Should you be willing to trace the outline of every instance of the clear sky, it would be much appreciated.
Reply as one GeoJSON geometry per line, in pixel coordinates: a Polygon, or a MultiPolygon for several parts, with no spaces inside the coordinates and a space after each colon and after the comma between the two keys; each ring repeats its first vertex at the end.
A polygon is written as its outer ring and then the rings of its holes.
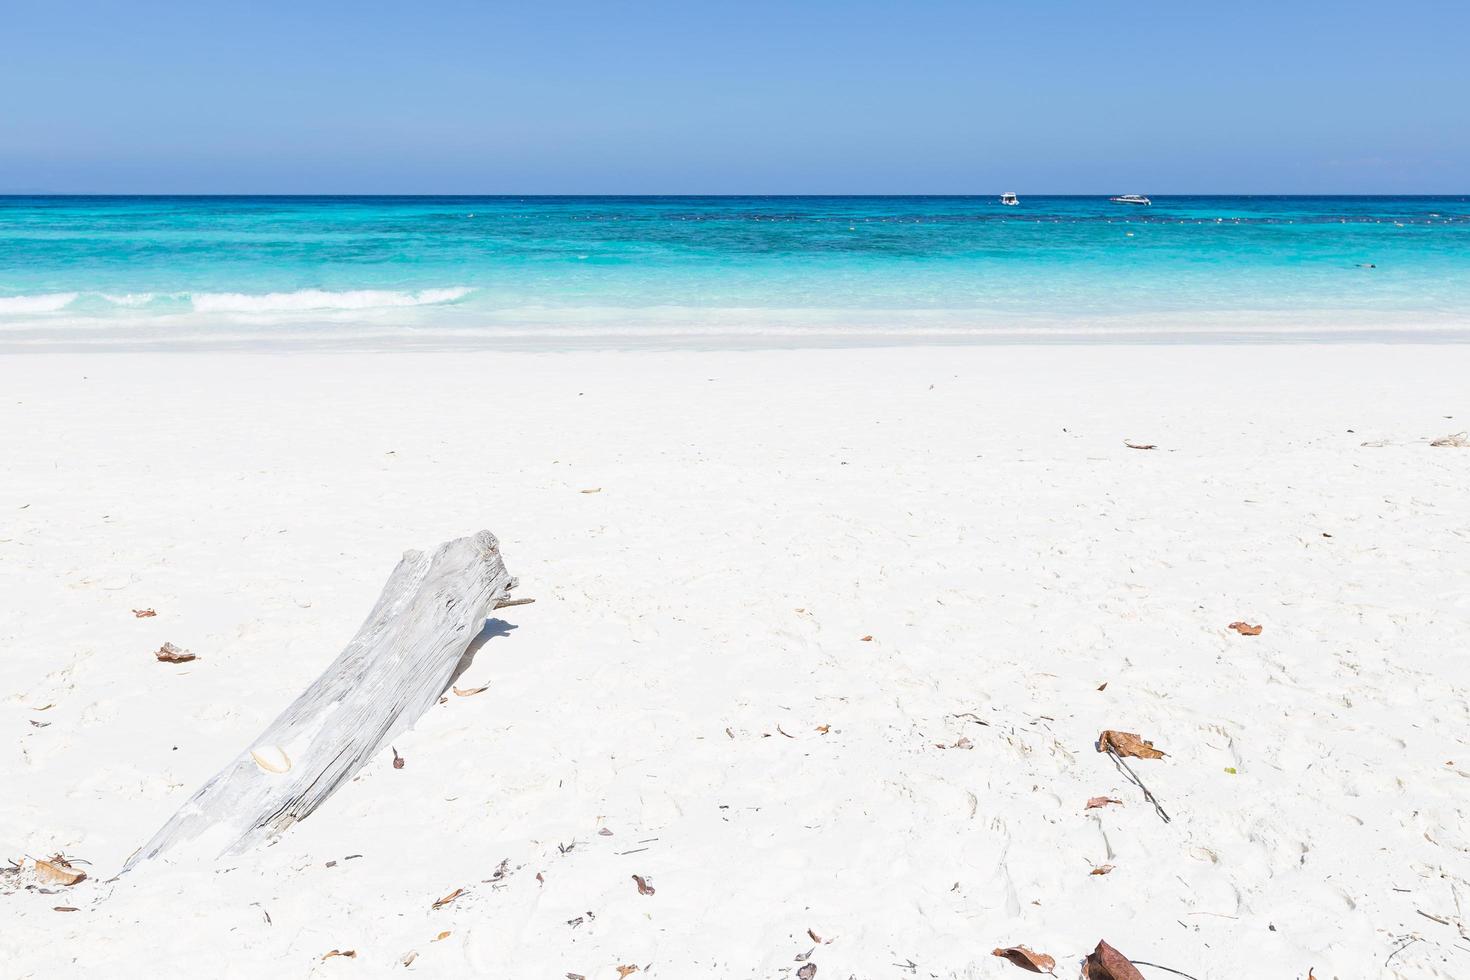
{"type": "Polygon", "coordinates": [[[1470,0],[1399,0],[1395,3],[1229,0],[1016,0],[1012,2],[765,0],[521,0],[515,3],[461,0],[0,0],[0,192],[277,193],[1098,193],[1470,193],[1470,0]]]}

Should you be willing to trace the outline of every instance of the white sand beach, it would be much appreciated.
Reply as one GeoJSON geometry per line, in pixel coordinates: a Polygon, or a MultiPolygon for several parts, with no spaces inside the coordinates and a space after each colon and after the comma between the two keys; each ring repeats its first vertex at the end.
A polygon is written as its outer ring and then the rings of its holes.
{"type": "Polygon", "coordinates": [[[1053,957],[1069,978],[1100,939],[1132,958],[1199,978],[1470,977],[1470,450],[1428,443],[1470,428],[1470,346],[1110,346],[688,352],[31,355],[0,358],[0,700],[0,976],[225,977],[785,978],[1009,978],[1028,974],[990,951],[1020,943],[1053,957]],[[482,693],[447,698],[377,760],[274,845],[213,863],[158,858],[113,881],[126,858],[329,664],[363,620],[400,553],[484,529],[495,532],[522,597],[458,683],[482,693]],[[1141,734],[1168,755],[1128,762],[1170,819],[1166,821],[1094,741],[1104,729],[1141,734]],[[89,876],[71,887],[38,881],[34,862],[61,853],[89,876]],[[191,663],[160,664],[153,654],[167,640],[198,655],[191,663]]]}

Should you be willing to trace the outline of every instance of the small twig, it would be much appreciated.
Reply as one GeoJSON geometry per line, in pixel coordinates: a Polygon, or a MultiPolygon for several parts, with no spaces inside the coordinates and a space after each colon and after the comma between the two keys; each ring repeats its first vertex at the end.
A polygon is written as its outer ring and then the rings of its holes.
{"type": "Polygon", "coordinates": [[[495,609],[499,609],[508,607],[534,603],[536,600],[532,598],[507,599],[497,599],[493,607],[495,609]]]}
{"type": "Polygon", "coordinates": [[[1416,913],[1428,919],[1444,925],[1451,925],[1450,921],[1444,918],[1416,909],[1416,913]]]}
{"type": "Polygon", "coordinates": [[[1199,980],[1189,974],[1167,967],[1145,961],[1135,960],[1128,961],[1135,966],[1146,966],[1167,971],[1193,980],[1199,980]]]}
{"type": "Polygon", "coordinates": [[[1152,804],[1158,814],[1165,823],[1170,823],[1171,819],[1153,795],[1128,765],[1122,759],[1111,746],[1107,746],[1107,752],[1113,760],[1130,778],[1133,782],[1143,793],[1146,800],[1152,804]]]}
{"type": "Polygon", "coordinates": [[[1420,941],[1422,937],[1415,936],[1411,936],[1401,945],[1391,952],[1384,962],[1385,967],[1397,955],[1414,943],[1420,941]]]}

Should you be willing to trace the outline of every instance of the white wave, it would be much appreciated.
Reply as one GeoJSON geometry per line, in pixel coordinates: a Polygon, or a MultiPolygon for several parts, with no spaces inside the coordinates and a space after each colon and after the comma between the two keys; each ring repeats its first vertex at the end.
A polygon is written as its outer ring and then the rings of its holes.
{"type": "Polygon", "coordinates": [[[473,292],[468,286],[411,291],[371,290],[333,291],[313,289],[262,294],[228,293],[197,293],[192,296],[192,308],[198,312],[221,313],[245,313],[344,310],[421,306],[453,302],[473,292]]]}
{"type": "Polygon", "coordinates": [[[103,300],[118,306],[131,307],[143,306],[152,302],[157,298],[157,294],[150,292],[140,293],[112,294],[99,294],[103,300]]]}
{"type": "Polygon", "coordinates": [[[54,312],[65,308],[77,299],[79,294],[75,292],[0,297],[0,314],[21,314],[54,312]]]}

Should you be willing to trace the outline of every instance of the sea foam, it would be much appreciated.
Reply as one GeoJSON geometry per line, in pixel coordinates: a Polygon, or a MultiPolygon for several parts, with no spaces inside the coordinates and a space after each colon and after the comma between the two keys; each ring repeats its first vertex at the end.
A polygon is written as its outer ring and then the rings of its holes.
{"type": "Polygon", "coordinates": [[[454,302],[474,291],[468,287],[451,287],[415,291],[371,290],[332,291],[315,289],[259,294],[235,293],[197,293],[192,295],[192,308],[198,312],[221,313],[280,313],[303,311],[357,310],[431,305],[454,302]]]}
{"type": "Polygon", "coordinates": [[[77,299],[79,294],[75,292],[0,297],[0,314],[21,314],[54,312],[65,308],[77,299]]]}

